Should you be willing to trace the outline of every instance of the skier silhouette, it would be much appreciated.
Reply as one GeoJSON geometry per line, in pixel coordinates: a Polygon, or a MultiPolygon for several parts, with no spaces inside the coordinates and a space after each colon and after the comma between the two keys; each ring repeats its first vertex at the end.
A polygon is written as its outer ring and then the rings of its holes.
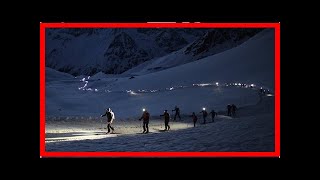
{"type": "Polygon", "coordinates": [[[144,129],[143,133],[149,133],[149,127],[148,127],[150,115],[147,111],[148,110],[143,109],[143,113],[140,119],[138,120],[142,120],[143,118],[143,131],[144,129]]]}
{"type": "Polygon", "coordinates": [[[227,115],[230,116],[231,116],[231,105],[229,103],[227,106],[227,115]]]}
{"type": "Polygon", "coordinates": [[[213,110],[208,114],[210,115],[211,113],[212,118],[212,122],[214,122],[214,117],[218,114],[213,110]]]}
{"type": "Polygon", "coordinates": [[[237,108],[236,105],[232,104],[231,107],[231,112],[232,116],[236,116],[236,112],[237,108]]]}
{"type": "Polygon", "coordinates": [[[194,124],[194,128],[196,125],[197,119],[197,115],[196,117],[195,113],[194,111],[190,117],[192,117],[193,122],[194,124]]]}
{"type": "Polygon", "coordinates": [[[111,125],[115,119],[115,117],[114,112],[110,109],[112,108],[107,108],[105,114],[101,115],[101,117],[107,116],[107,124],[108,124],[107,126],[108,130],[107,134],[110,133],[110,129],[111,129],[113,134],[114,130],[114,129],[111,125]]]}
{"type": "Polygon", "coordinates": [[[198,113],[203,113],[203,116],[204,124],[206,124],[206,118],[208,114],[206,110],[205,109],[204,107],[203,110],[200,112],[198,113]]]}
{"type": "Polygon", "coordinates": [[[180,114],[180,110],[176,105],[174,110],[171,111],[175,111],[174,121],[175,120],[176,120],[177,115],[178,116],[180,121],[181,119],[180,114]]]}
{"type": "Polygon", "coordinates": [[[170,118],[170,116],[168,112],[166,111],[168,110],[165,110],[163,115],[159,115],[162,116],[164,116],[165,120],[165,130],[170,130],[169,122],[170,118]]]}

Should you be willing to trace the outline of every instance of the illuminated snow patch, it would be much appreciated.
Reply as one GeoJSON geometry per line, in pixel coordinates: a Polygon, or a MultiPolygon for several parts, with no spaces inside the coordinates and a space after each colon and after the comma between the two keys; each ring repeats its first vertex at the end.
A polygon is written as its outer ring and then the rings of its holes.
{"type": "Polygon", "coordinates": [[[132,95],[136,95],[138,94],[131,90],[126,90],[126,92],[131,94],[132,95]]]}
{"type": "Polygon", "coordinates": [[[212,85],[210,83],[207,83],[203,84],[199,84],[199,86],[204,87],[202,86],[207,86],[212,85]]]}
{"type": "Polygon", "coordinates": [[[132,95],[136,95],[138,94],[132,91],[129,93],[132,95]]]}

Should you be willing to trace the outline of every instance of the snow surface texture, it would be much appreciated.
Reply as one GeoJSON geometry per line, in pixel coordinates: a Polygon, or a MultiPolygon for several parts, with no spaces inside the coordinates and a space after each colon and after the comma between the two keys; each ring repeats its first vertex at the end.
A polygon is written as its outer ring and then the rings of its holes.
{"type": "MultiPolygon", "coordinates": [[[[200,60],[164,70],[138,76],[108,75],[100,73],[95,76],[68,77],[63,76],[54,70],[47,68],[46,75],[46,151],[53,151],[274,151],[274,96],[259,97],[259,88],[262,87],[274,92],[274,33],[272,29],[263,31],[240,46],[200,60]],[[182,121],[176,122],[171,122],[171,131],[163,133],[158,132],[163,122],[158,117],[166,109],[170,112],[176,104],[181,109],[182,121]],[[209,112],[212,108],[219,112],[216,122],[192,128],[190,115],[194,112],[198,114],[198,121],[203,122],[199,113],[205,106],[209,112]],[[105,129],[101,129],[101,123],[99,117],[109,106],[115,113],[116,119],[114,125],[118,134],[104,135],[105,129]],[[150,128],[151,134],[135,134],[141,131],[141,122],[137,120],[142,114],[141,108],[146,108],[151,114],[150,128]],[[235,104],[240,108],[235,119],[225,116],[226,104],[235,104]],[[252,83],[254,87],[249,87],[252,83]]],[[[206,121],[211,121],[209,115],[206,121]]]]}
{"type": "MultiPolygon", "coordinates": [[[[261,102],[256,105],[240,108],[238,112],[239,117],[233,118],[222,115],[218,115],[213,123],[199,124],[203,122],[201,115],[195,128],[190,117],[183,121],[175,122],[169,122],[172,130],[162,132],[158,130],[164,129],[163,125],[159,125],[164,121],[156,120],[151,120],[149,127],[150,129],[150,134],[141,134],[142,128],[139,127],[140,121],[129,121],[124,124],[120,124],[116,121],[114,125],[116,132],[121,134],[105,134],[105,130],[102,132],[100,122],[96,120],[70,121],[67,120],[55,122],[50,121],[47,123],[46,138],[46,151],[91,152],[104,152],[108,151],[123,152],[148,151],[163,152],[167,151],[180,152],[207,152],[232,151],[243,152],[248,151],[252,152],[259,151],[274,151],[274,101],[272,96],[265,96],[261,102]]],[[[211,123],[211,117],[209,116],[206,121],[211,123]]]]}

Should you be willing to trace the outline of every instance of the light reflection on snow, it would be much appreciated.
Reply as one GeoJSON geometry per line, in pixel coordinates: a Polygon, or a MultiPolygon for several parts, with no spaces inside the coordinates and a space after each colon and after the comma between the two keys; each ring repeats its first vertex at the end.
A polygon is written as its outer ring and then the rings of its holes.
{"type": "Polygon", "coordinates": [[[138,94],[131,90],[127,90],[125,91],[131,95],[136,95],[138,94]]]}
{"type": "MultiPolygon", "coordinates": [[[[83,78],[79,81],[84,82],[85,82],[84,86],[83,87],[79,87],[78,90],[82,90],[91,91],[98,92],[98,89],[86,88],[88,85],[89,81],[88,80],[89,80],[91,76],[88,76],[87,79],[87,82],[85,78],[83,78]]],[[[75,78],[77,78],[76,76],[75,78]]]]}
{"type": "MultiPolygon", "coordinates": [[[[87,90],[84,88],[88,85],[88,81],[84,81],[85,83],[83,87],[80,87],[77,89],[82,90],[80,89],[85,90],[87,90]]],[[[91,88],[90,87],[90,89],[91,89],[91,88]]]]}
{"type": "MultiPolygon", "coordinates": [[[[199,87],[203,87],[212,86],[216,88],[222,87],[237,86],[243,88],[249,88],[258,90],[259,89],[256,84],[252,83],[238,83],[240,82],[234,83],[222,83],[217,82],[213,83],[193,83],[192,86],[182,85],[175,86],[162,89],[155,89],[147,90],[149,89],[125,90],[120,90],[112,91],[107,89],[101,90],[107,93],[115,92],[120,93],[127,93],[131,95],[137,95],[141,93],[152,93],[164,91],[170,91],[182,89],[186,88],[190,88],[194,86],[199,87]]],[[[83,78],[79,81],[85,82],[84,86],[83,87],[79,87],[78,90],[83,90],[96,92],[100,91],[96,88],[85,88],[88,86],[88,82],[90,81],[86,81],[85,78],[83,78]]],[[[269,89],[268,88],[264,88],[259,86],[263,93],[267,95],[270,94],[271,94],[269,89]]],[[[88,76],[88,80],[90,77],[91,76],[88,76]]]]}
{"type": "Polygon", "coordinates": [[[132,91],[129,93],[132,95],[136,95],[138,94],[132,91]]]}

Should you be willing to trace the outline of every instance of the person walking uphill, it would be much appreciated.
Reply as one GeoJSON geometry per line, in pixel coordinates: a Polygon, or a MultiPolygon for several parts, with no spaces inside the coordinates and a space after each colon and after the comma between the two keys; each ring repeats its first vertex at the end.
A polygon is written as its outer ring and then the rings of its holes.
{"type": "Polygon", "coordinates": [[[165,130],[170,130],[169,122],[170,118],[170,116],[168,112],[166,111],[168,110],[165,110],[163,115],[159,115],[162,116],[164,116],[165,120],[165,130]]]}
{"type": "Polygon", "coordinates": [[[180,117],[179,118],[180,121],[181,119],[180,114],[180,110],[176,105],[174,110],[171,111],[175,111],[174,121],[175,119],[176,121],[176,116],[180,117]]]}
{"type": "Polygon", "coordinates": [[[193,114],[189,117],[193,117],[192,118],[194,124],[194,128],[195,127],[197,120],[197,115],[196,117],[195,112],[193,112],[193,114]]]}
{"type": "Polygon", "coordinates": [[[214,122],[214,117],[218,114],[213,110],[208,114],[210,115],[211,113],[212,118],[212,122],[214,122]]]}
{"type": "Polygon", "coordinates": [[[143,133],[149,133],[149,128],[148,126],[150,115],[147,111],[148,110],[143,109],[143,113],[140,119],[139,118],[140,122],[143,118],[143,131],[144,129],[143,133]]]}
{"type": "Polygon", "coordinates": [[[231,114],[234,118],[236,115],[236,110],[238,109],[235,104],[232,104],[231,107],[231,114]]]}
{"type": "Polygon", "coordinates": [[[106,111],[106,113],[100,116],[102,117],[107,116],[107,120],[108,124],[107,126],[108,130],[107,134],[110,133],[110,129],[111,129],[113,134],[114,130],[114,129],[111,125],[115,119],[115,117],[114,112],[110,109],[112,108],[107,108],[106,111]]]}
{"type": "Polygon", "coordinates": [[[227,106],[227,116],[231,116],[231,105],[229,103],[227,106]]]}
{"type": "Polygon", "coordinates": [[[198,113],[203,113],[203,116],[204,124],[206,124],[206,118],[208,114],[206,110],[205,109],[204,107],[203,110],[200,112],[198,113]]]}

